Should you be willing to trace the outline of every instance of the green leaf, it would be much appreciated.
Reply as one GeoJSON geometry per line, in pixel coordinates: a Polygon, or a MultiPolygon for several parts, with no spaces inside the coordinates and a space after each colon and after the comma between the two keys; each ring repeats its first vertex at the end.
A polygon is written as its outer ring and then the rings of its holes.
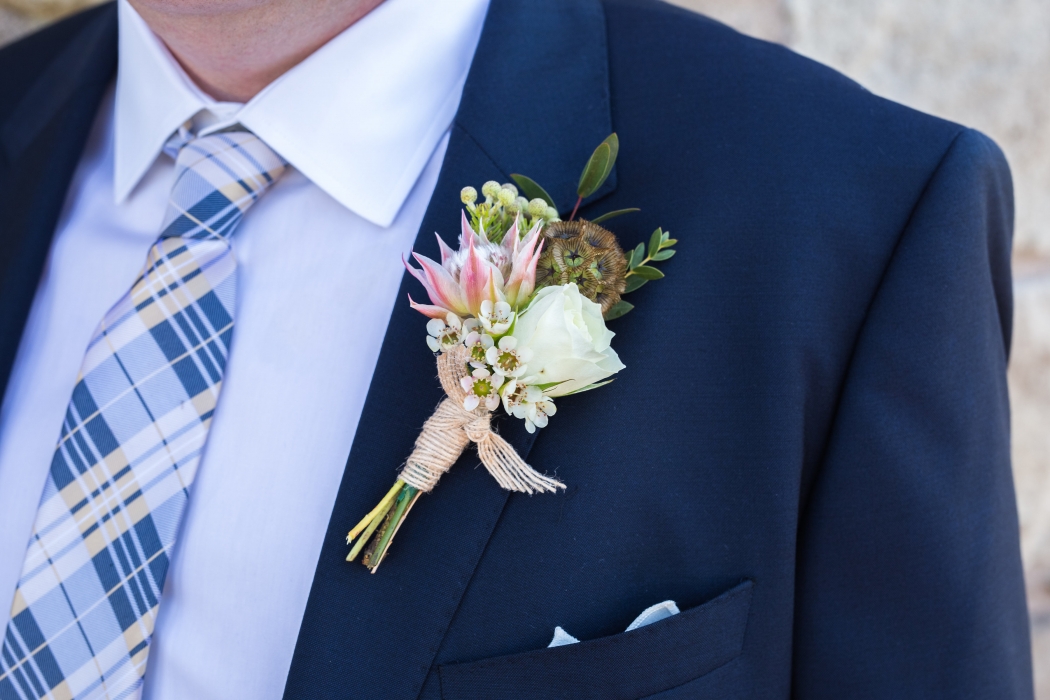
{"type": "Polygon", "coordinates": [[[618,152],[619,145],[617,136],[614,132],[602,142],[595,150],[588,161],[581,175],[577,192],[580,197],[585,198],[597,191],[605,181],[613,168],[618,152]]]}
{"type": "Polygon", "coordinates": [[[570,380],[566,379],[568,380],[564,380],[536,385],[541,391],[546,391],[551,388],[555,387],[570,380]]]}
{"type": "Polygon", "coordinates": [[[633,309],[634,305],[623,300],[620,300],[606,311],[603,315],[604,320],[609,321],[616,319],[624,315],[633,309]]]}
{"type": "Polygon", "coordinates": [[[632,270],[640,264],[645,259],[645,246],[643,243],[639,243],[637,247],[632,251],[631,258],[629,261],[629,269],[632,270]]]}
{"type": "Polygon", "coordinates": [[[659,227],[653,233],[650,239],[648,249],[648,254],[650,258],[654,257],[660,249],[662,241],[662,231],[659,227]]]}
{"type": "Polygon", "coordinates": [[[615,217],[625,214],[640,211],[640,208],[627,208],[608,212],[592,220],[591,223],[597,224],[615,217]]]}
{"type": "Polygon", "coordinates": [[[626,285],[624,293],[629,293],[635,291],[646,284],[648,280],[636,275],[632,275],[626,279],[626,285]]]}
{"type": "Polygon", "coordinates": [[[605,381],[600,382],[591,384],[567,393],[562,396],[567,396],[577,394],[594,389],[610,384],[615,380],[610,379],[605,381]]]}
{"type": "Polygon", "coordinates": [[[542,199],[550,206],[556,208],[554,201],[546,191],[538,184],[530,178],[524,175],[518,174],[511,174],[510,176],[520,189],[523,195],[530,200],[538,198],[542,199]]]}
{"type": "Polygon", "coordinates": [[[663,278],[665,276],[661,271],[654,267],[643,265],[635,268],[633,271],[635,275],[648,280],[655,280],[663,278]]]}
{"type": "Polygon", "coordinates": [[[674,256],[676,252],[675,250],[670,250],[666,249],[658,252],[656,255],[652,256],[652,260],[657,261],[663,261],[668,259],[674,256]]]}
{"type": "Polygon", "coordinates": [[[678,240],[676,239],[665,239],[661,244],[661,248],[667,248],[677,244],[678,240]]]}

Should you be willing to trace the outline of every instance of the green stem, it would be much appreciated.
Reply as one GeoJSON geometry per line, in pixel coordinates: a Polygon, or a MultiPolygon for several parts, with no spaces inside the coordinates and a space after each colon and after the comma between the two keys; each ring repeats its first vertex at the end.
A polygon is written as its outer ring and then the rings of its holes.
{"type": "Polygon", "coordinates": [[[373,572],[382,560],[391,541],[399,526],[409,504],[418,494],[418,490],[410,486],[406,487],[398,496],[393,517],[389,525],[384,531],[380,540],[370,559],[371,567],[373,572]]]}
{"type": "Polygon", "coordinates": [[[348,546],[354,538],[371,523],[376,519],[377,515],[381,511],[385,514],[389,509],[390,505],[400,490],[405,484],[404,480],[398,479],[394,485],[372,511],[367,515],[348,533],[347,540],[348,546]]]}
{"type": "MultiPolygon", "coordinates": [[[[634,267],[639,267],[647,264],[648,263],[653,261],[653,258],[651,256],[647,256],[644,260],[634,267]]],[[[632,269],[627,272],[624,278],[626,278],[637,273],[632,269]]]]}
{"type": "Polygon", "coordinates": [[[382,521],[377,532],[372,537],[364,549],[362,554],[361,563],[367,567],[371,568],[374,563],[373,558],[378,546],[379,542],[390,527],[392,523],[396,509],[392,507],[382,521]]]}
{"type": "Polygon", "coordinates": [[[345,560],[352,562],[360,552],[378,527],[382,522],[393,504],[393,499],[385,499],[381,504],[381,507],[385,501],[385,508],[379,512],[373,511],[376,515],[369,524],[364,532],[354,545],[345,560]]]}

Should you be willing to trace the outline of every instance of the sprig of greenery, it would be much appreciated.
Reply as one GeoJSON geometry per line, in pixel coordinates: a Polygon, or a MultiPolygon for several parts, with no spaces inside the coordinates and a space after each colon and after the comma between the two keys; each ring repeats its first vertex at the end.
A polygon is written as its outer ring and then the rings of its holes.
{"type": "MultiPolygon", "coordinates": [[[[659,227],[652,235],[648,245],[641,243],[625,255],[627,266],[625,294],[635,291],[650,281],[663,278],[664,274],[652,264],[670,259],[676,253],[672,248],[677,242],[659,227]]],[[[600,143],[588,160],[581,174],[577,189],[578,199],[568,220],[573,221],[583,200],[597,192],[605,182],[611,173],[618,155],[619,143],[617,134],[613,133],[600,143]]],[[[528,176],[512,173],[511,177],[531,203],[546,205],[546,222],[560,219],[553,200],[546,190],[528,176]]],[[[634,305],[622,299],[604,313],[604,319],[608,321],[621,317],[633,309],[634,305]]],[[[600,224],[614,217],[639,211],[639,208],[627,208],[608,212],[591,220],[592,224],[600,224]]],[[[499,234],[507,225],[505,214],[497,226],[493,226],[492,230],[499,234]]],[[[478,204],[479,212],[486,204],[478,204]]],[[[471,208],[471,216],[477,217],[471,208]]]]}
{"type": "MultiPolygon", "coordinates": [[[[596,192],[607,180],[615,164],[619,149],[618,135],[614,133],[608,136],[594,151],[582,171],[577,190],[578,198],[569,220],[573,220],[582,201],[596,192]]],[[[528,200],[541,199],[555,212],[555,218],[559,216],[553,199],[543,187],[525,175],[515,173],[510,176],[528,200]]],[[[591,223],[597,224],[624,214],[641,211],[637,208],[627,208],[608,212],[593,219],[591,223]]]]}
{"type": "Polygon", "coordinates": [[[635,249],[630,253],[627,262],[628,271],[626,277],[627,285],[624,293],[630,293],[640,288],[649,281],[660,279],[665,276],[661,271],[648,263],[665,261],[674,256],[676,251],[671,248],[679,241],[671,238],[669,232],[664,232],[660,227],[653,232],[647,247],[644,243],[639,243],[635,249]]]}
{"type": "Polygon", "coordinates": [[[595,193],[604,183],[611,173],[618,154],[619,146],[617,133],[613,133],[600,144],[591,155],[581,175],[577,190],[578,198],[569,220],[573,220],[583,199],[595,193]]]}
{"type": "MultiPolygon", "coordinates": [[[[666,261],[677,253],[672,247],[677,243],[677,239],[670,238],[669,232],[665,232],[658,227],[653,233],[648,244],[640,243],[627,254],[627,268],[625,294],[635,291],[650,281],[663,278],[665,274],[650,263],[666,261]]],[[[635,307],[622,299],[603,315],[606,321],[623,316],[635,307]]]]}

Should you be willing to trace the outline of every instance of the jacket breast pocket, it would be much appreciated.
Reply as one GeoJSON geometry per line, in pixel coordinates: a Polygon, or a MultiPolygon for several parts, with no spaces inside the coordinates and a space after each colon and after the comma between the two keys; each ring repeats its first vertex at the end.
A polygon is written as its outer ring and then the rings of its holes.
{"type": "Polygon", "coordinates": [[[704,604],[632,631],[574,644],[465,663],[442,666],[439,670],[443,700],[506,700],[512,698],[539,700],[562,698],[606,700],[635,700],[688,683],[722,666],[741,654],[754,583],[746,581],[704,604]]]}

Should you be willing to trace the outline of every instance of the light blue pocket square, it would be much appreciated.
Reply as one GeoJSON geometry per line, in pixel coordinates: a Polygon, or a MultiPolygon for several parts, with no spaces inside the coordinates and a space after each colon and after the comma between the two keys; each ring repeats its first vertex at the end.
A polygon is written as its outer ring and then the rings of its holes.
{"type": "MultiPolygon", "coordinates": [[[[635,618],[633,622],[626,628],[625,633],[633,630],[664,619],[680,612],[674,601],[668,600],[652,606],[648,608],[635,618]]],[[[548,648],[577,643],[581,641],[567,633],[563,628],[557,626],[548,648]]]]}

